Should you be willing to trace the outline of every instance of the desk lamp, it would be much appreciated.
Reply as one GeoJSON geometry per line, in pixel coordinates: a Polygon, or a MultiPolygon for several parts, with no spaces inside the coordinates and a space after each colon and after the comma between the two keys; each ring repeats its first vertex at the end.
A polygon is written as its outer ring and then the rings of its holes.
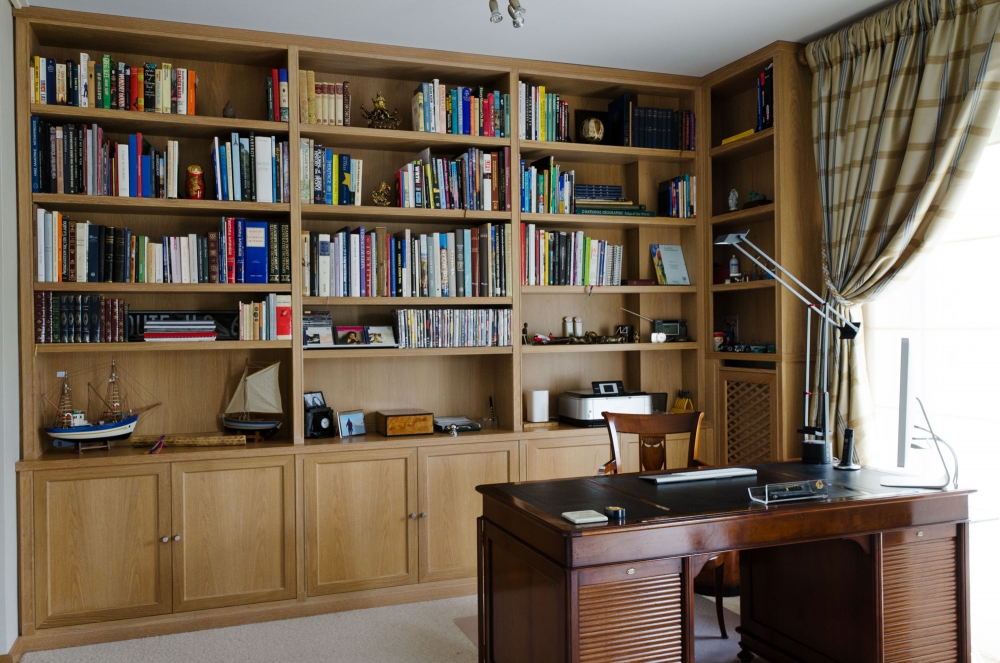
{"type": "Polygon", "coordinates": [[[806,337],[806,372],[804,394],[804,425],[798,432],[805,434],[802,446],[802,462],[808,464],[828,464],[832,462],[832,446],[829,411],[828,362],[832,331],[836,328],[841,340],[854,340],[859,330],[859,324],[846,319],[823,299],[746,238],[750,230],[717,236],[714,245],[731,245],[805,304],[810,312],[814,313],[819,317],[820,341],[822,359],[820,384],[822,403],[815,423],[810,421],[810,400],[813,395],[810,386],[811,317],[807,314],[806,337]],[[757,258],[745,249],[744,245],[758,253],[757,258]],[[785,276],[792,284],[780,276],[785,276]]]}

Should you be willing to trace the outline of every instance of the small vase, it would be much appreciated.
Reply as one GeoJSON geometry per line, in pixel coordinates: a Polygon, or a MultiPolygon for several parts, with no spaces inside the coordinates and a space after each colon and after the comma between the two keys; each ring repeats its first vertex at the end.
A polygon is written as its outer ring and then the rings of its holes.
{"type": "Polygon", "coordinates": [[[204,190],[203,169],[198,165],[192,165],[187,168],[187,199],[200,200],[204,199],[204,190]]]}

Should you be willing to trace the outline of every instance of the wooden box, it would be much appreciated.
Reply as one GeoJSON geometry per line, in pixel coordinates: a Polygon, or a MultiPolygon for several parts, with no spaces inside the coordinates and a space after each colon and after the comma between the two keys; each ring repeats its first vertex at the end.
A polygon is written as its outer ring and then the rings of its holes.
{"type": "Polygon", "coordinates": [[[418,409],[399,409],[395,410],[378,411],[375,413],[376,427],[377,432],[387,437],[408,435],[427,434],[433,434],[433,414],[418,409]]]}

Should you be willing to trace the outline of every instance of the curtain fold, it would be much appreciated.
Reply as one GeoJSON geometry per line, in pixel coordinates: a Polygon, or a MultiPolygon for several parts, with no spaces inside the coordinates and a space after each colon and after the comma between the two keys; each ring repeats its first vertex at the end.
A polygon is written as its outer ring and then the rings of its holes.
{"type": "MultiPolygon", "coordinates": [[[[807,45],[805,53],[813,73],[813,131],[823,215],[822,261],[826,299],[843,315],[877,297],[895,278],[904,278],[932,248],[956,208],[995,123],[1000,102],[1000,61],[996,34],[1000,19],[1000,0],[904,0],[844,29],[807,45]]],[[[861,334],[856,341],[833,341],[829,373],[831,424],[840,440],[844,427],[853,427],[860,457],[865,463],[874,420],[861,334]]],[[[822,392],[817,372],[815,393],[822,392]]]]}

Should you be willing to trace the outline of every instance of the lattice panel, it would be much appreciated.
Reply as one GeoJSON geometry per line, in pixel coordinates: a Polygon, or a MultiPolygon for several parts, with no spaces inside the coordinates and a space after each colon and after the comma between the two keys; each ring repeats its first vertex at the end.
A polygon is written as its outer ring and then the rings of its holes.
{"type": "Polygon", "coordinates": [[[884,663],[946,663],[958,661],[958,589],[956,569],[956,541],[953,537],[917,543],[903,543],[883,549],[884,663]]]}
{"type": "Polygon", "coordinates": [[[730,465],[752,464],[771,460],[771,441],[774,433],[772,426],[773,389],[771,383],[725,380],[726,432],[727,460],[730,465]]]}
{"type": "Polygon", "coordinates": [[[579,588],[579,639],[581,663],[673,663],[682,661],[682,587],[680,574],[668,574],[635,580],[584,586],[579,588]]]}

